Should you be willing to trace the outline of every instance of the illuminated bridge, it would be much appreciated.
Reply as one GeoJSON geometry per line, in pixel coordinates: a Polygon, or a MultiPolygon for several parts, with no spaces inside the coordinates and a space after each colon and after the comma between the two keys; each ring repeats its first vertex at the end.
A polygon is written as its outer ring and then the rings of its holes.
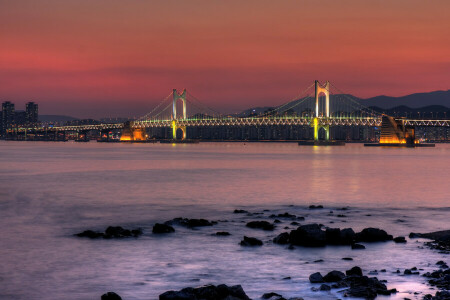
{"type": "MultiPolygon", "coordinates": [[[[301,92],[298,96],[284,104],[260,114],[243,117],[230,115],[224,115],[205,105],[185,89],[180,93],[175,89],[151,111],[135,121],[124,123],[109,123],[93,125],[17,128],[9,131],[10,134],[23,135],[34,133],[54,134],[58,133],[75,132],[86,135],[88,131],[95,130],[108,135],[108,131],[115,130],[122,131],[121,141],[137,141],[146,139],[146,128],[171,128],[172,138],[177,140],[177,131],[181,139],[187,139],[187,127],[214,127],[227,126],[231,127],[260,126],[304,126],[313,128],[313,139],[318,141],[320,131],[325,140],[330,140],[330,127],[339,126],[358,126],[381,127],[383,114],[362,105],[358,99],[338,89],[328,81],[324,85],[317,81],[301,92]]],[[[436,120],[406,119],[402,118],[402,126],[412,127],[417,126],[431,126],[450,127],[450,120],[436,120]]]]}

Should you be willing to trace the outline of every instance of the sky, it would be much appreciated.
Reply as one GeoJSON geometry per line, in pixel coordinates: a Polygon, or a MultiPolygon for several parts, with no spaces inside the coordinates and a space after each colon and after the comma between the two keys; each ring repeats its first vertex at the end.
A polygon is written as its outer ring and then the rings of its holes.
{"type": "Polygon", "coordinates": [[[186,89],[204,104],[223,112],[234,112],[256,106],[275,106],[289,101],[316,80],[329,80],[342,91],[364,98],[380,95],[400,96],[413,93],[450,89],[450,0],[402,0],[396,1],[374,0],[249,1],[179,0],[146,1],[142,0],[0,0],[0,101],[13,101],[18,109],[24,109],[25,102],[34,101],[40,105],[40,114],[59,114],[85,118],[94,117],[140,116],[151,110],[175,89],[186,89]]]}

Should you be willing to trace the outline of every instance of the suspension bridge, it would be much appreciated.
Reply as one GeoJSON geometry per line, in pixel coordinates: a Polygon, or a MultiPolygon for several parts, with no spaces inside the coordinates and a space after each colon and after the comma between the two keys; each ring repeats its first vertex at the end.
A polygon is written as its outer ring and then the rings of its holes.
{"type": "Polygon", "coordinates": [[[397,118],[392,118],[363,105],[360,100],[353,96],[340,90],[328,81],[323,84],[316,80],[313,84],[303,90],[297,96],[281,105],[257,115],[253,114],[249,116],[225,115],[211,108],[191,94],[185,89],[180,92],[175,89],[152,110],[134,121],[122,123],[105,123],[93,125],[74,125],[47,127],[15,128],[10,133],[25,136],[29,133],[51,133],[56,134],[70,132],[85,133],[94,129],[108,135],[109,130],[122,130],[121,141],[141,141],[146,139],[146,130],[150,128],[171,128],[173,141],[177,139],[184,140],[188,139],[187,128],[194,127],[218,127],[275,126],[302,126],[311,128],[313,132],[313,140],[318,141],[320,135],[326,141],[330,140],[330,128],[337,126],[362,126],[387,128],[384,135],[386,141],[406,139],[412,133],[409,129],[419,126],[433,126],[450,127],[450,120],[432,120],[397,118]]]}

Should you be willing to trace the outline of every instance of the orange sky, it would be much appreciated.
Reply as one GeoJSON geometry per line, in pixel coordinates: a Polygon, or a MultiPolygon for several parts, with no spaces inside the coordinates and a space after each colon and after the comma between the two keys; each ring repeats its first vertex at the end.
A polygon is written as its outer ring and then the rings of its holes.
{"type": "Polygon", "coordinates": [[[449,89],[450,69],[450,1],[383,1],[344,0],[278,1],[206,1],[84,0],[0,0],[0,100],[14,101],[17,109],[22,109],[25,102],[32,100],[40,103],[40,112],[44,114],[63,114],[82,117],[123,116],[142,116],[168,95],[173,88],[186,88],[201,101],[220,111],[236,111],[253,106],[278,105],[291,99],[315,80],[329,80],[342,90],[361,97],[369,97],[383,94],[397,96],[418,92],[449,89]]]}

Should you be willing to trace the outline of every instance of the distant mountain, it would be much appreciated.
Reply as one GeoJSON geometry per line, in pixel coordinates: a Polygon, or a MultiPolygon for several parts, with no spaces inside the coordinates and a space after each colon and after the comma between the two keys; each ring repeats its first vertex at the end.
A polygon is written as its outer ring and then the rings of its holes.
{"type": "Polygon", "coordinates": [[[62,123],[64,122],[78,120],[78,118],[62,115],[39,115],[39,121],[46,123],[62,123]]]}
{"type": "Polygon", "coordinates": [[[436,91],[425,93],[417,93],[400,97],[380,96],[360,100],[361,104],[368,106],[375,106],[379,107],[383,109],[388,109],[404,105],[413,108],[425,107],[434,105],[438,105],[446,107],[450,107],[450,90],[445,91],[436,91]]]}

